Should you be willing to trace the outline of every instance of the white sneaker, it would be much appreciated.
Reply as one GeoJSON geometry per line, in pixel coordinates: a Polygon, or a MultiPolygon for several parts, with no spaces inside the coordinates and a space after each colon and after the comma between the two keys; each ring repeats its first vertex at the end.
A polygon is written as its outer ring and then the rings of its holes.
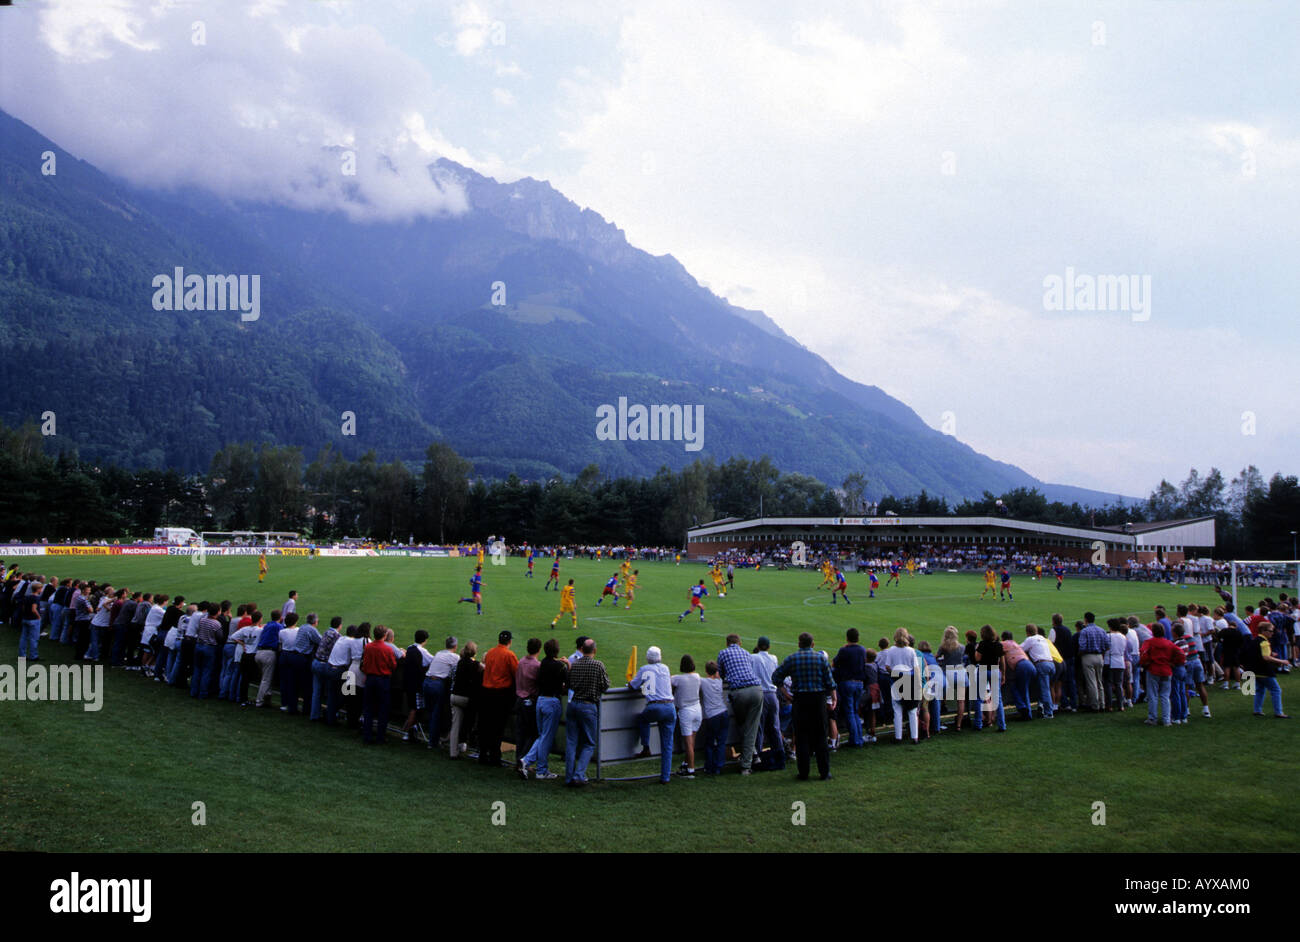
{"type": "Polygon", "coordinates": [[[1203,710],[1203,716],[1206,718],[1211,718],[1211,713],[1209,707],[1204,705],[1203,710]]]}

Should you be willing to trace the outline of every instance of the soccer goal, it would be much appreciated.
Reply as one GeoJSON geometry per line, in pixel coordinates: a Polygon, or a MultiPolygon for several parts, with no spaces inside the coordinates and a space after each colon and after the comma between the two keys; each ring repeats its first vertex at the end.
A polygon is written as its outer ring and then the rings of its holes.
{"type": "Polygon", "coordinates": [[[299,535],[297,532],[279,531],[201,531],[200,536],[200,544],[206,546],[215,541],[225,540],[252,547],[271,548],[273,541],[296,541],[299,535]]]}
{"type": "Polygon", "coordinates": [[[1244,590],[1247,604],[1254,604],[1258,593],[1254,590],[1273,589],[1286,590],[1294,594],[1300,581],[1300,560],[1232,560],[1231,565],[1231,591],[1234,610],[1239,610],[1238,589],[1244,590]]]}

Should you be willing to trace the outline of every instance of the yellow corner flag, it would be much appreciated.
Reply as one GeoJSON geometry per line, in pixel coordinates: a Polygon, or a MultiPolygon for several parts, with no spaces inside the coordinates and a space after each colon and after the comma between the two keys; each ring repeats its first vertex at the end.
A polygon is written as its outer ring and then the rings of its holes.
{"type": "Polygon", "coordinates": [[[626,679],[629,683],[635,677],[637,670],[637,659],[638,655],[637,646],[634,645],[631,652],[626,673],[626,679]]]}

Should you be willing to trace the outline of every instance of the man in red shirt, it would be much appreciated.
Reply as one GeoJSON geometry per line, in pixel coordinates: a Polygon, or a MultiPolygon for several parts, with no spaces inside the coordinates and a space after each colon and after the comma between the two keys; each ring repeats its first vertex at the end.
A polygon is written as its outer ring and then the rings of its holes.
{"type": "Polygon", "coordinates": [[[514,652],[510,650],[512,634],[508,629],[499,633],[497,646],[488,651],[483,660],[484,667],[481,696],[479,764],[499,766],[501,762],[501,743],[505,722],[515,698],[515,676],[519,662],[514,652]]]}
{"type": "Polygon", "coordinates": [[[363,726],[363,740],[365,744],[385,744],[391,701],[391,677],[397,661],[405,653],[392,643],[394,633],[382,625],[375,628],[375,640],[365,646],[362,656],[361,669],[365,676],[363,726]],[[373,728],[377,722],[377,733],[373,728]]]}
{"type": "Polygon", "coordinates": [[[1159,710],[1163,709],[1163,726],[1172,726],[1171,701],[1171,688],[1173,668],[1185,664],[1185,656],[1180,648],[1165,637],[1163,625],[1157,623],[1152,626],[1153,637],[1143,643],[1140,649],[1140,664],[1147,672],[1147,686],[1148,718],[1144,721],[1145,725],[1157,725],[1159,710]]]}

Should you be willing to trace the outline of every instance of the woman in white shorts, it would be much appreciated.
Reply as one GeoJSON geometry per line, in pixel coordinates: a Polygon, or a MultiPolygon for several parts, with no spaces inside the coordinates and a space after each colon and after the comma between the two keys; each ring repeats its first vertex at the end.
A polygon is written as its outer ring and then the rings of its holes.
{"type": "Polygon", "coordinates": [[[703,722],[703,717],[700,694],[701,680],[692,657],[684,654],[680,663],[680,673],[671,678],[674,698],[674,705],[677,712],[677,728],[682,740],[685,756],[681,771],[683,775],[694,776],[694,751],[696,735],[703,722]]]}

